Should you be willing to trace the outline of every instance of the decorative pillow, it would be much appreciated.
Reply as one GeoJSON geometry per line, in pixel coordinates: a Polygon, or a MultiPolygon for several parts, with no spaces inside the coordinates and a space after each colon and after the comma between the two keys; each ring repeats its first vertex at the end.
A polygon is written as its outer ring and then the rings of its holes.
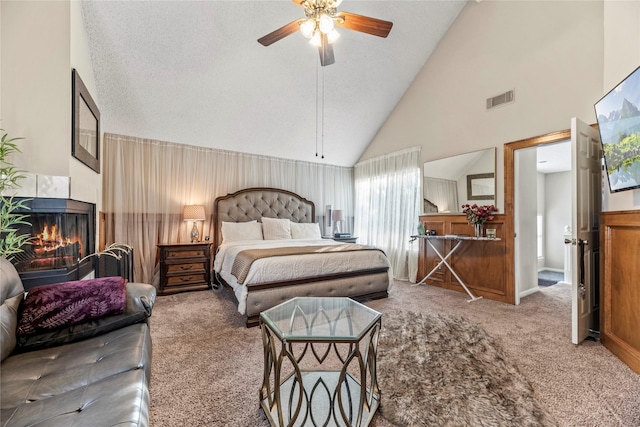
{"type": "Polygon", "coordinates": [[[17,343],[16,352],[23,352],[36,350],[74,342],[113,331],[127,326],[146,321],[151,316],[157,290],[152,286],[147,284],[128,282],[126,286],[126,303],[124,313],[112,316],[108,316],[63,328],[31,335],[22,335],[17,337],[17,343]]]}
{"type": "Polygon", "coordinates": [[[233,222],[222,222],[222,226],[221,228],[223,240],[225,242],[229,242],[243,240],[263,240],[263,236],[262,225],[255,220],[252,221],[235,223],[233,222]]]}
{"type": "Polygon", "coordinates": [[[321,235],[319,225],[318,223],[299,223],[291,222],[290,226],[291,228],[291,235],[292,239],[321,239],[321,235]]]}
{"type": "Polygon", "coordinates": [[[291,221],[288,219],[278,219],[274,218],[262,217],[263,230],[264,240],[289,240],[292,238],[290,229],[291,221]]]}
{"type": "Polygon", "coordinates": [[[21,309],[16,335],[20,336],[54,330],[107,316],[122,314],[125,308],[126,296],[126,280],[121,277],[107,277],[96,279],[75,281],[36,287],[29,291],[21,309]]]}

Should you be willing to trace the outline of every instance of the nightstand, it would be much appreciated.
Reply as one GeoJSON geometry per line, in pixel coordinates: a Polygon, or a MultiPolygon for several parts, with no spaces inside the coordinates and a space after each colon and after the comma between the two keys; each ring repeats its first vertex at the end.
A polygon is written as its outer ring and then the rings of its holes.
{"type": "Polygon", "coordinates": [[[323,239],[332,239],[332,240],[344,243],[357,243],[357,241],[358,237],[342,237],[326,236],[322,236],[323,239]]]}
{"type": "Polygon", "coordinates": [[[203,290],[210,288],[211,245],[208,241],[201,243],[184,243],[158,244],[160,259],[160,280],[158,294],[163,295],[186,291],[203,290]]]}

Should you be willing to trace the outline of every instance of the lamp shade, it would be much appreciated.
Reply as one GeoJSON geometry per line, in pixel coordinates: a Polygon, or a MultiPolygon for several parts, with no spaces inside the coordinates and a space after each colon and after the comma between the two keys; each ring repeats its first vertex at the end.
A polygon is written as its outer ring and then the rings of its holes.
{"type": "Polygon", "coordinates": [[[201,221],[205,220],[205,211],[204,206],[200,205],[185,205],[183,211],[183,221],[201,221]]]}
{"type": "Polygon", "coordinates": [[[334,221],[343,221],[344,219],[343,210],[334,210],[332,215],[334,221]]]}

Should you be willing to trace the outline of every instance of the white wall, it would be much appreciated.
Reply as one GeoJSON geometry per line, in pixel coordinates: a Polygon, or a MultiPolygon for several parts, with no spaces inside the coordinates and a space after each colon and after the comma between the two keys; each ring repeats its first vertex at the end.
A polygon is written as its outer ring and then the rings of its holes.
{"type": "MultiPolygon", "coordinates": [[[[627,1],[618,1],[606,0],[604,4],[604,55],[603,59],[604,71],[602,96],[614,87],[640,64],[640,1],[635,0],[627,1]]],[[[602,207],[602,211],[612,211],[636,209],[640,209],[640,189],[614,193],[610,193],[607,185],[602,207]]]]}
{"type": "Polygon", "coordinates": [[[503,208],[504,180],[503,143],[570,128],[570,118],[576,116],[589,123],[596,122],[592,104],[602,96],[603,66],[603,2],[541,1],[485,1],[468,3],[361,158],[361,160],[420,144],[424,161],[489,147],[497,147],[497,164],[498,208],[503,208]],[[487,111],[485,99],[515,88],[515,103],[487,111]]]}
{"type": "Polygon", "coordinates": [[[522,149],[515,152],[514,165],[519,172],[515,177],[515,188],[514,207],[515,215],[514,230],[516,234],[515,245],[515,274],[517,294],[516,303],[518,303],[518,299],[530,294],[538,290],[537,275],[538,268],[537,261],[537,195],[537,182],[536,175],[537,153],[535,149],[522,149]]]}
{"type": "Polygon", "coordinates": [[[76,67],[97,104],[95,85],[85,33],[81,17],[81,4],[77,1],[4,1],[0,3],[1,19],[1,47],[2,57],[0,83],[1,126],[12,136],[26,138],[19,143],[23,153],[14,159],[16,166],[34,174],[70,177],[71,187],[70,198],[95,203],[98,211],[101,209],[101,176],[71,156],[71,100],[72,96],[71,69],[76,67]]]}
{"type": "Polygon", "coordinates": [[[564,270],[564,227],[571,224],[571,172],[561,172],[545,174],[545,220],[546,224],[545,229],[545,267],[561,270],[564,270]]]}
{"type": "MultiPolygon", "coordinates": [[[[537,210],[536,215],[543,218],[542,230],[538,230],[536,226],[536,233],[542,232],[543,235],[542,250],[542,257],[538,257],[537,264],[538,270],[544,269],[545,265],[545,254],[544,241],[545,243],[544,231],[546,222],[545,219],[545,174],[538,173],[536,174],[537,192],[536,191],[537,199],[537,210]]],[[[537,255],[538,248],[537,243],[537,234],[536,236],[536,257],[537,255]]]]}
{"type": "MultiPolygon", "coordinates": [[[[71,1],[70,6],[70,66],[68,78],[71,79],[71,69],[76,69],[99,109],[100,107],[89,50],[87,37],[82,19],[81,1],[71,1]]],[[[72,156],[69,156],[69,173],[71,177],[71,197],[75,199],[95,203],[97,212],[102,211],[102,175],[97,173],[72,156]]],[[[107,124],[105,118],[101,116],[100,149],[99,158],[102,159],[104,130],[107,124]]]]}
{"type": "Polygon", "coordinates": [[[2,70],[0,86],[2,110],[1,125],[12,137],[25,137],[19,144],[23,154],[14,159],[16,166],[27,171],[44,175],[69,176],[68,160],[71,148],[71,81],[69,67],[69,28],[70,22],[69,3],[60,1],[0,1],[2,41],[2,70]]]}

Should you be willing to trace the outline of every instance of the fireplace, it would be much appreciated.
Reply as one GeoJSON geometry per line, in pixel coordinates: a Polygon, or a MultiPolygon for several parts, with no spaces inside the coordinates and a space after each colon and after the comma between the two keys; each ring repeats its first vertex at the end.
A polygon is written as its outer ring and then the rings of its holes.
{"type": "Polygon", "coordinates": [[[95,252],[95,204],[66,199],[35,198],[24,203],[31,209],[19,212],[26,215],[31,226],[22,225],[19,232],[32,235],[31,244],[23,246],[24,252],[16,255],[12,261],[22,280],[26,291],[36,286],[80,279],[91,273],[93,269],[93,259],[87,257],[95,252]]]}

